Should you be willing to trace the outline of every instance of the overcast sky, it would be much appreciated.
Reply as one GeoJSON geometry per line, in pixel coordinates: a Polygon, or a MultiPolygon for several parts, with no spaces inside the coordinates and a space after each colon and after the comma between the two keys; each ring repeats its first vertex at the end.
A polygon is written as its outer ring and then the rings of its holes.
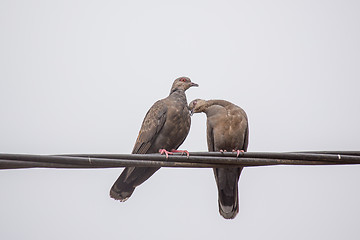
{"type": "MultiPolygon", "coordinates": [[[[72,153],[130,153],[146,112],[156,100],[167,97],[174,79],[180,76],[188,76],[201,87],[187,90],[188,102],[196,98],[228,100],[242,107],[248,113],[250,128],[249,151],[360,150],[360,2],[348,0],[238,1],[102,1],[94,0],[48,1],[0,0],[0,152],[43,154],[72,153]]],[[[360,199],[360,166],[275,166],[269,167],[245,168],[240,179],[240,212],[235,220],[225,220],[218,213],[216,184],[211,169],[183,169],[163,168],[137,189],[127,202],[121,203],[109,198],[109,189],[123,169],[66,170],[58,169],[0,170],[0,239],[169,239],[360,239],[360,199]]],[[[192,117],[190,133],[181,148],[191,151],[206,151],[205,114],[197,114],[192,117]]]]}

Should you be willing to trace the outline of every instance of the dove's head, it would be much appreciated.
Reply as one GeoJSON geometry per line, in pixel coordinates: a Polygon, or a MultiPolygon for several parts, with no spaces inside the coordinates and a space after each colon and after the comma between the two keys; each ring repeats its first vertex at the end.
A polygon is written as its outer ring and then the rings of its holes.
{"type": "Polygon", "coordinates": [[[195,113],[204,112],[207,106],[207,102],[205,100],[201,99],[196,99],[192,101],[191,101],[189,105],[189,109],[191,113],[192,116],[195,113]]]}
{"type": "Polygon", "coordinates": [[[174,82],[171,89],[171,93],[177,90],[180,90],[185,91],[191,87],[198,87],[199,85],[195,83],[191,82],[190,78],[186,77],[178,77],[174,82]]]}

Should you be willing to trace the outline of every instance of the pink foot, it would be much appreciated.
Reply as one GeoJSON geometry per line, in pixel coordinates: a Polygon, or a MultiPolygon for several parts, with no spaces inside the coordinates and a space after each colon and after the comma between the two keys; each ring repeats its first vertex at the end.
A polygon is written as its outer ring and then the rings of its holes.
{"type": "Polygon", "coordinates": [[[221,154],[222,153],[227,152],[227,150],[224,150],[220,149],[221,154]]]}
{"type": "Polygon", "coordinates": [[[237,158],[239,156],[240,152],[244,153],[244,150],[232,150],[232,152],[237,152],[237,158]]]}
{"type": "Polygon", "coordinates": [[[173,153],[177,152],[181,152],[183,154],[181,154],[182,156],[185,152],[188,158],[189,156],[189,152],[186,150],[178,150],[172,149],[171,152],[173,153]]]}
{"type": "Polygon", "coordinates": [[[159,152],[161,155],[165,153],[166,157],[167,160],[168,158],[169,153],[170,155],[174,153],[172,152],[170,152],[165,149],[159,149],[159,152]]]}

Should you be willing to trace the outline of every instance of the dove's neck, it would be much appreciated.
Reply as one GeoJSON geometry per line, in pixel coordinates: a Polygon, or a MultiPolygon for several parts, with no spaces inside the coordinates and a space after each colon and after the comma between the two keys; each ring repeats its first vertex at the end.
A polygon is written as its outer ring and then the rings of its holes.
{"type": "Polygon", "coordinates": [[[206,106],[204,110],[204,111],[208,118],[209,117],[219,114],[226,114],[226,106],[230,103],[224,100],[209,100],[207,101],[206,102],[206,106]]]}
{"type": "Polygon", "coordinates": [[[172,91],[169,96],[169,98],[174,98],[179,100],[185,103],[186,104],[187,104],[187,100],[184,90],[177,89],[173,91],[172,91]]]}

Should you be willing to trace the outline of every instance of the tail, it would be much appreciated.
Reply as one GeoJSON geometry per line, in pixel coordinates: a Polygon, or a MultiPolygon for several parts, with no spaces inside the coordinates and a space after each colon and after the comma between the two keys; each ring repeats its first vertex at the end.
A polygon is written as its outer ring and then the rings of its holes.
{"type": "Polygon", "coordinates": [[[242,168],[214,168],[214,174],[218,189],[218,195],[219,213],[226,219],[232,219],[236,216],[239,211],[238,185],[238,182],[242,168]]]}
{"type": "Polygon", "coordinates": [[[110,197],[116,200],[120,200],[122,202],[126,201],[132,194],[134,192],[135,188],[141,184],[153,175],[159,168],[139,167],[128,167],[123,170],[123,171],[119,177],[115,182],[111,188],[110,191],[110,197]]]}

